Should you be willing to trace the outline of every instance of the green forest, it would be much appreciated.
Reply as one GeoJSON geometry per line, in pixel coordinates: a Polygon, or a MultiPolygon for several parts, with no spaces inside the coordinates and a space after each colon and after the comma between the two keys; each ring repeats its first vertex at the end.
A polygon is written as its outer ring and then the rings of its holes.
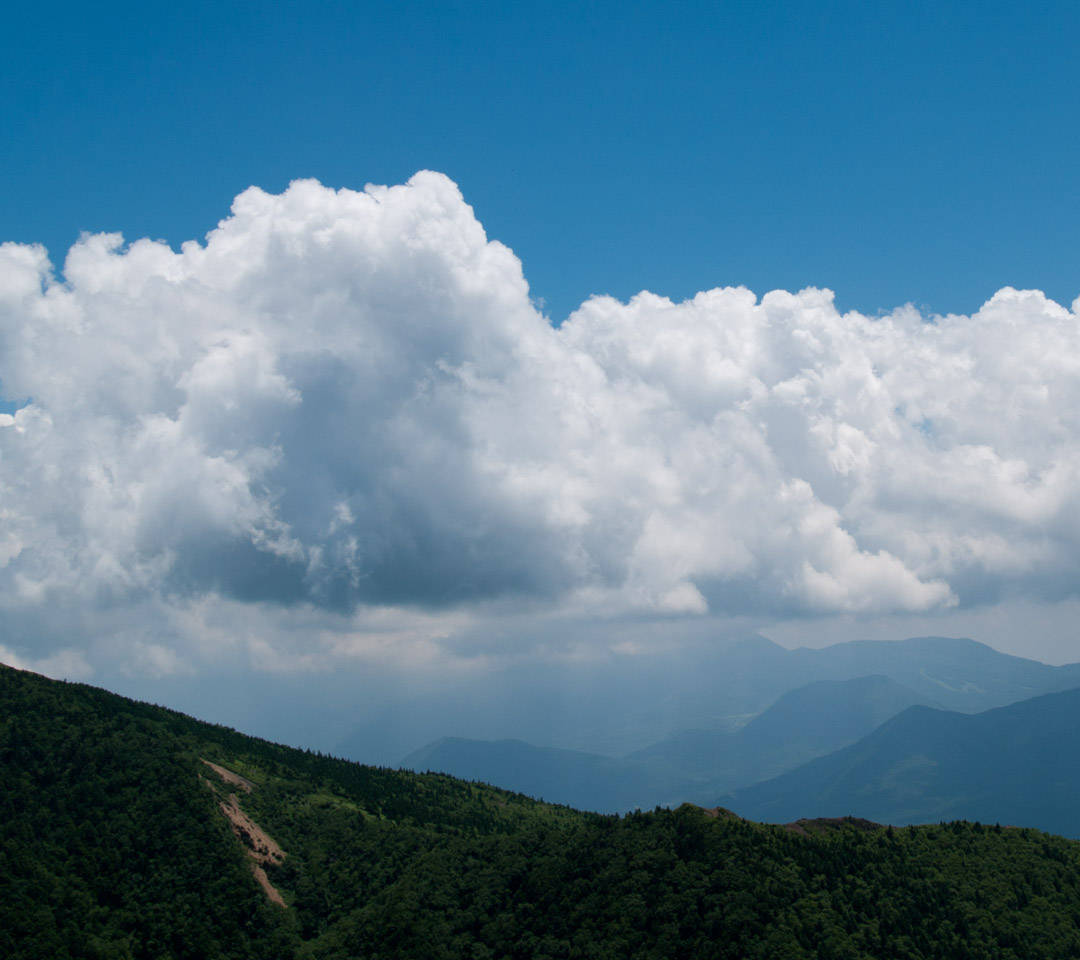
{"type": "Polygon", "coordinates": [[[0,956],[12,958],[539,958],[995,958],[1080,957],[1080,843],[1019,826],[957,822],[894,829],[848,818],[768,826],[692,805],[616,816],[588,814],[445,776],[374,768],[273,744],[80,684],[63,683],[4,667],[0,669],[0,956]],[[259,838],[235,823],[257,825],[285,854],[259,860],[259,838]],[[257,872],[285,905],[273,901],[257,872]]]}

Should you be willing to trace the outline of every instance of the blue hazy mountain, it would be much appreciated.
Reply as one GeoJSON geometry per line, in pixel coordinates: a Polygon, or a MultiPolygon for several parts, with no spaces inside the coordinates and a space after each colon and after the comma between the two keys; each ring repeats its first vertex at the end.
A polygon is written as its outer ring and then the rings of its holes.
{"type": "MultiPolygon", "coordinates": [[[[1080,684],[1080,664],[1057,667],[1000,653],[973,640],[919,637],[897,642],[853,642],[820,649],[787,650],[759,636],[719,645],[689,670],[685,662],[649,677],[635,671],[632,657],[605,675],[598,666],[587,687],[559,684],[557,669],[535,671],[527,688],[509,674],[495,696],[447,707],[435,720],[421,709],[407,717],[383,716],[383,745],[431,731],[429,745],[416,752],[415,743],[380,761],[414,768],[433,769],[593,810],[612,811],[689,801],[710,804],[718,796],[783,773],[854,742],[909,706],[924,705],[971,713],[1080,684]]],[[[341,751],[359,757],[358,740],[341,751]]]]}
{"type": "Polygon", "coordinates": [[[1080,686],[1080,663],[1056,666],[1001,653],[982,643],[962,638],[923,637],[891,642],[857,641],[834,645],[813,651],[802,649],[791,652],[805,658],[807,668],[825,678],[841,679],[872,674],[884,675],[951,710],[970,713],[1008,704],[1039,694],[1080,686]]]}
{"type": "Polygon", "coordinates": [[[1041,696],[973,715],[918,706],[909,708],[857,743],[775,778],[726,795],[720,801],[745,817],[784,823],[797,818],[852,815],[892,824],[922,823],[956,819],[1031,826],[1072,837],[1080,836],[1080,688],[1041,696]]]}
{"type": "Polygon", "coordinates": [[[875,676],[846,681],[821,681],[790,691],[739,730],[728,732],[701,730],[683,732],[623,758],[538,746],[514,739],[495,741],[443,737],[403,758],[401,767],[417,771],[437,771],[589,810],[611,812],[707,800],[719,793],[777,774],[853,742],[911,704],[922,702],[919,696],[884,677],[875,676]]]}
{"type": "Polygon", "coordinates": [[[729,733],[700,730],[681,731],[627,757],[638,762],[660,765],[682,776],[700,780],[711,789],[730,789],[771,777],[854,742],[910,706],[918,704],[940,706],[936,702],[885,676],[873,675],[846,680],[820,680],[785,692],[771,705],[740,729],[729,733]]]}
{"type": "Polygon", "coordinates": [[[335,752],[353,759],[390,765],[422,745],[448,735],[481,740],[517,739],[538,745],[612,756],[624,756],[686,731],[729,732],[765,710],[787,692],[817,681],[855,680],[872,675],[886,677],[928,703],[963,712],[973,712],[1080,685],[1080,664],[1054,666],[1004,654],[969,639],[919,638],[889,642],[848,642],[821,649],[788,650],[758,635],[706,644],[669,655],[623,656],[592,664],[528,664],[509,667],[480,684],[448,679],[445,687],[419,689],[414,697],[374,710],[358,722],[349,736],[333,745],[335,752]]]}

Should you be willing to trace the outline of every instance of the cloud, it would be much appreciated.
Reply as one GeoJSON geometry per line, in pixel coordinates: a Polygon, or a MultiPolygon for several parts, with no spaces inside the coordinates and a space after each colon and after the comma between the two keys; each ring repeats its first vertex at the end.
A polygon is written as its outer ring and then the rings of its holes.
{"type": "MultiPolygon", "coordinates": [[[[509,249],[489,239],[451,180],[425,171],[401,186],[336,191],[302,180],[277,197],[249,188],[203,244],[124,243],[118,234],[85,236],[69,252],[60,281],[41,246],[0,245],[0,382],[7,397],[33,399],[13,414],[0,414],[0,607],[31,622],[41,610],[160,610],[182,637],[180,611],[213,602],[345,619],[405,610],[430,643],[463,611],[530,609],[596,615],[919,613],[981,603],[1006,595],[1075,596],[1080,552],[1080,358],[1075,315],[1037,292],[1002,289],[974,315],[925,318],[908,306],[876,318],[838,311],[829,290],[754,294],[743,288],[708,290],[681,304],[644,292],[627,303],[596,296],[555,329],[531,302],[521,265],[509,249]]],[[[186,656],[141,635],[131,656],[156,671],[185,670],[186,656]]]]}
{"type": "Polygon", "coordinates": [[[29,670],[55,679],[72,680],[81,680],[93,674],[93,669],[87,661],[82,651],[75,648],[63,648],[56,651],[52,655],[36,659],[27,660],[5,645],[0,644],[0,663],[21,670],[29,670]]]}

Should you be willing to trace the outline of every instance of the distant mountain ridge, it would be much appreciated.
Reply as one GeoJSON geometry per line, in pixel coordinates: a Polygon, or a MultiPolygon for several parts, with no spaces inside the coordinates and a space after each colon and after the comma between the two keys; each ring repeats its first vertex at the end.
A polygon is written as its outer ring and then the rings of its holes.
{"type": "Polygon", "coordinates": [[[688,730],[622,758],[538,746],[514,739],[487,741],[445,736],[404,757],[399,767],[419,772],[432,771],[486,783],[590,811],[615,812],[675,805],[685,801],[706,803],[720,792],[756,782],[855,741],[910,704],[923,702],[921,697],[884,677],[869,677],[848,681],[820,681],[787,693],[742,728],[726,734],[703,730],[688,730]]]}
{"type": "Polygon", "coordinates": [[[786,649],[759,635],[702,646],[682,659],[650,655],[614,657],[611,661],[564,666],[531,664],[503,671],[504,677],[480,691],[468,687],[427,689],[408,702],[382,710],[337,744],[336,752],[356,760],[393,765],[419,747],[446,735],[482,740],[516,739],[540,746],[575,750],[613,757],[625,756],[685,730],[731,731],[742,720],[762,712],[787,691],[821,680],[852,680],[871,675],[884,676],[945,709],[973,712],[1080,685],[1080,663],[1057,667],[1001,653],[973,640],[929,637],[894,641],[854,641],[817,649],[786,649]]]}
{"type": "Polygon", "coordinates": [[[1053,666],[1029,659],[1001,653],[985,644],[966,638],[916,637],[898,641],[852,641],[809,651],[802,648],[792,653],[804,655],[812,668],[839,680],[873,673],[885,675],[952,710],[974,712],[1005,705],[1043,693],[1058,691],[1080,686],[1080,663],[1053,666]]]}
{"type": "Polygon", "coordinates": [[[1080,836],[1080,688],[1040,696],[977,714],[964,714],[916,706],[904,711],[856,743],[775,778],[717,798],[743,816],[774,822],[806,817],[853,815],[892,824],[923,823],[960,818],[1005,824],[1028,824],[1076,838],[1080,836]]]}
{"type": "MultiPolygon", "coordinates": [[[[698,675],[680,712],[695,711],[702,725],[688,725],[618,757],[591,751],[569,751],[510,738],[442,737],[405,756],[399,764],[407,769],[440,771],[604,813],[691,801],[711,806],[717,797],[793,770],[807,762],[854,743],[909,706],[918,705],[970,712],[1011,703],[1038,694],[1080,685],[1080,663],[1058,667],[1004,654],[971,640],[928,637],[891,642],[850,642],[819,649],[786,650],[758,636],[728,646],[724,671],[713,676],[716,687],[711,713],[692,703],[702,697],[709,678],[698,675]],[[770,689],[792,682],[737,729],[727,719],[770,689]]],[[[669,707],[678,716],[679,705],[669,707]]]]}
{"type": "Polygon", "coordinates": [[[721,734],[705,731],[685,731],[629,755],[626,759],[657,762],[711,783],[748,784],[764,779],[855,741],[907,707],[916,704],[939,705],[885,676],[872,675],[848,680],[820,680],[788,691],[737,731],[721,734]]]}

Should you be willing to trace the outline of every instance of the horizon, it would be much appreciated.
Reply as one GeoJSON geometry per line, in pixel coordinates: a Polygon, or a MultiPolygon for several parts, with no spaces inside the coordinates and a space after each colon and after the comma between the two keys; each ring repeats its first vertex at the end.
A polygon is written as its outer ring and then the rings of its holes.
{"type": "MultiPolygon", "coordinates": [[[[719,649],[690,651],[681,663],[601,665],[583,682],[569,672],[526,665],[502,671],[503,700],[492,696],[491,683],[460,678],[450,685],[428,676],[411,688],[411,699],[381,688],[386,677],[366,678],[339,672],[307,686],[296,675],[282,675],[247,684],[244,696],[231,695],[237,676],[167,677],[151,689],[132,676],[72,680],[275,743],[382,768],[443,771],[464,780],[477,780],[583,809],[607,811],[603,783],[617,796],[624,778],[650,770],[660,757],[690,735],[695,755],[702,752],[701,737],[742,757],[738,734],[764,719],[765,748],[775,750],[778,727],[798,742],[792,710],[800,711],[802,730],[814,730],[828,742],[838,718],[849,732],[825,751],[841,748],[861,737],[871,744],[905,708],[925,707],[951,714],[988,715],[1076,691],[1075,671],[1052,675],[998,659],[999,651],[970,638],[912,637],[891,641],[840,641],[830,646],[786,651],[805,655],[780,665],[766,648],[783,649],[762,635],[729,638],[719,649]],[[545,761],[530,778],[497,751],[506,743],[545,761]],[[651,686],[660,700],[674,695],[684,702],[676,709],[633,706],[626,699],[651,686]],[[846,647],[863,650],[854,657],[816,657],[819,652],[846,647]],[[735,660],[741,678],[734,684],[722,675],[725,662],[735,660]],[[725,717],[700,712],[705,703],[736,712],[725,717]],[[874,658],[874,647],[896,647],[899,657],[874,658]],[[562,716],[551,723],[550,704],[562,698],[562,716]],[[587,766],[573,775],[573,768],[559,769],[574,756],[587,766]],[[597,763],[613,764],[597,782],[597,763]],[[978,687],[989,678],[997,693],[978,687]],[[974,648],[995,652],[990,662],[974,648]],[[275,706],[270,712],[259,708],[260,699],[275,706]],[[356,697],[373,696],[359,709],[356,697]],[[470,759],[458,749],[481,751],[470,759]],[[866,710],[875,720],[857,719],[866,710]]],[[[710,791],[673,770],[676,793],[661,805],[701,801],[710,791]]],[[[783,774],[798,768],[798,761],[772,759],[773,771],[783,774]]],[[[743,772],[740,787],[770,778],[743,772]]],[[[3,663],[15,669],[42,673],[20,663],[3,663]]],[[[823,755],[802,747],[804,761],[823,755]]],[[[645,807],[655,804],[646,793],[645,807]]]]}

